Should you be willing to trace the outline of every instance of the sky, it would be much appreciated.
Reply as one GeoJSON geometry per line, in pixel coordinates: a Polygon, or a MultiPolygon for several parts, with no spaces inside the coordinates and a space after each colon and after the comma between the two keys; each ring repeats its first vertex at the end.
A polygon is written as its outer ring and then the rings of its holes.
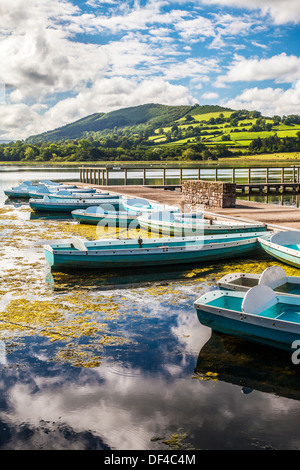
{"type": "Polygon", "coordinates": [[[28,136],[51,130],[91,114],[149,103],[172,105],[216,104],[235,109],[259,110],[265,116],[300,114],[300,0],[294,0],[34,0],[0,0],[0,140],[24,139],[28,136]]]}

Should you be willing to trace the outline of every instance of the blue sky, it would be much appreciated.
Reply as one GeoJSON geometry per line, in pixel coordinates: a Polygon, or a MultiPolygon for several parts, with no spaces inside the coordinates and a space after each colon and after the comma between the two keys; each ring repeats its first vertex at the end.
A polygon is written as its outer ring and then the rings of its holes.
{"type": "Polygon", "coordinates": [[[23,139],[30,135],[50,130],[90,114],[153,102],[172,105],[201,104],[218,104],[236,109],[256,109],[269,116],[275,115],[300,114],[300,24],[300,0],[142,0],[138,1],[96,0],[11,0],[0,0],[0,139],[23,139]]]}

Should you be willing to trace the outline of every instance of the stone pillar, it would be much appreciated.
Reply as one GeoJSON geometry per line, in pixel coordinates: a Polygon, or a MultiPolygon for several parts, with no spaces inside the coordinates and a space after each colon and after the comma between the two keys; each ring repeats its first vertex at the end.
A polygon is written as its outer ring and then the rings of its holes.
{"type": "Polygon", "coordinates": [[[236,183],[196,180],[189,180],[187,181],[183,181],[182,186],[183,203],[191,205],[202,205],[206,208],[226,208],[235,207],[236,203],[236,183]]]}

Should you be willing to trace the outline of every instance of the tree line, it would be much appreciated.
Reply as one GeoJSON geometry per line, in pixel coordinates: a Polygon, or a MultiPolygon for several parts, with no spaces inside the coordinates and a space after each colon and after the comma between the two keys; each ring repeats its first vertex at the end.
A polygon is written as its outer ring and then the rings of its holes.
{"type": "Polygon", "coordinates": [[[167,131],[162,128],[156,130],[150,126],[135,126],[130,128],[107,130],[101,133],[95,132],[87,133],[85,138],[65,140],[54,142],[42,142],[18,141],[0,145],[0,161],[7,162],[39,162],[130,161],[199,160],[212,160],[245,154],[300,151],[300,131],[293,137],[277,137],[276,128],[280,123],[291,126],[300,124],[300,116],[296,115],[284,116],[273,116],[272,123],[266,121],[258,111],[241,110],[233,112],[228,118],[221,112],[218,117],[211,117],[206,121],[192,125],[196,120],[189,113],[181,125],[174,121],[167,131]],[[217,127],[219,123],[230,127],[239,125],[239,129],[234,127],[231,132],[247,129],[240,127],[249,125],[245,120],[250,118],[256,120],[248,131],[258,132],[274,129],[274,135],[263,139],[259,136],[250,143],[248,147],[229,149],[230,134],[224,132],[219,145],[209,145],[209,136],[222,134],[222,129],[217,127]],[[158,136],[162,134],[165,138],[161,145],[154,139],[148,139],[153,135],[158,136]],[[178,145],[173,143],[183,138],[187,140],[184,144],[178,145]],[[185,123],[184,129],[180,126],[185,123]]]}

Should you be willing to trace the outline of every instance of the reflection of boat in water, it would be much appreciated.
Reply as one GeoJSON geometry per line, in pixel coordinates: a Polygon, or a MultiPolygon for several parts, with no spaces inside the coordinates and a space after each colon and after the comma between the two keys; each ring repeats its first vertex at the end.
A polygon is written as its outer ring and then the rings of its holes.
{"type": "MultiPolygon", "coordinates": [[[[58,271],[52,271],[47,274],[46,281],[51,284],[53,290],[69,290],[78,285],[82,288],[94,289],[101,290],[140,287],[144,285],[150,286],[157,285],[167,286],[171,280],[181,281],[190,285],[191,264],[185,265],[150,266],[146,269],[143,267],[130,270],[127,268],[118,268],[108,271],[104,270],[100,271],[96,270],[84,271],[74,268],[66,273],[58,271]]],[[[203,282],[203,270],[197,272],[193,270],[193,281],[195,282],[199,277],[203,282]]],[[[210,265],[208,269],[209,274],[214,269],[214,265],[210,265]]]]}
{"type": "Polygon", "coordinates": [[[297,400],[300,400],[300,372],[299,365],[293,364],[289,353],[283,351],[272,349],[262,345],[257,345],[253,348],[253,344],[241,339],[224,335],[213,331],[210,339],[202,348],[199,354],[195,371],[195,377],[204,380],[217,380],[236,385],[241,387],[244,393],[248,393],[252,390],[275,394],[281,397],[297,400]]]}
{"type": "Polygon", "coordinates": [[[50,212],[49,213],[45,212],[36,212],[32,211],[31,213],[30,211],[30,220],[39,220],[37,219],[44,220],[71,220],[73,219],[72,214],[68,212],[64,213],[60,213],[50,212]]]}

